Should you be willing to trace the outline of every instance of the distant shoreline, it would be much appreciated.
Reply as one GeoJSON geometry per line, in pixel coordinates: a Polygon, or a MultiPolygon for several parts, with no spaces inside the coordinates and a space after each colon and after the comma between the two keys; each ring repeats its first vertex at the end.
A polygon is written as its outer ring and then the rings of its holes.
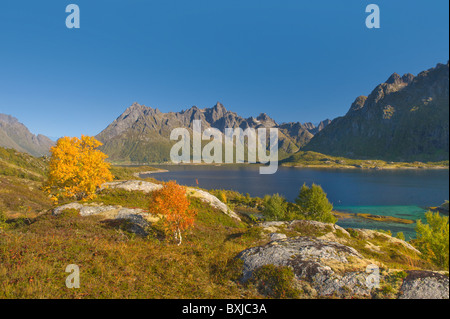
{"type": "Polygon", "coordinates": [[[143,175],[147,175],[159,173],[169,172],[169,170],[163,169],[155,169],[157,170],[149,171],[137,172],[133,174],[135,177],[140,178],[142,174],[143,175]]]}
{"type": "Polygon", "coordinates": [[[376,167],[358,167],[350,165],[335,166],[323,165],[297,165],[293,164],[289,165],[283,164],[282,167],[303,168],[317,168],[340,169],[347,169],[370,170],[448,170],[450,166],[396,166],[376,167]]]}
{"type": "MultiPolygon", "coordinates": [[[[328,165],[306,164],[280,164],[279,167],[296,168],[300,169],[304,168],[313,169],[336,169],[371,170],[449,170],[449,166],[396,166],[392,165],[386,166],[364,167],[359,167],[352,165],[328,165]]],[[[252,166],[261,166],[264,164],[242,163],[226,163],[218,164],[196,163],[185,163],[181,164],[167,163],[150,163],[148,164],[141,164],[129,165],[137,167],[142,166],[150,166],[154,167],[161,166],[181,166],[186,167],[190,166],[221,167],[252,166]]],[[[156,170],[137,173],[138,175],[168,172],[170,171],[166,169],[156,169],[156,170]]]]}

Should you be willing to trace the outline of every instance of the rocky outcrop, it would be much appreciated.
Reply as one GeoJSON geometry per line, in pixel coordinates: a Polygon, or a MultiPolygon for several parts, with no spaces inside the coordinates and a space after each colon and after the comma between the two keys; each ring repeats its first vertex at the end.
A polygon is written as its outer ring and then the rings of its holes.
{"type": "Polygon", "coordinates": [[[262,229],[263,233],[276,233],[281,231],[285,231],[297,233],[298,235],[311,236],[317,237],[323,239],[338,241],[340,237],[349,238],[350,234],[343,228],[335,224],[330,223],[326,223],[310,220],[294,220],[292,221],[275,221],[263,222],[257,225],[262,229]]]}
{"type": "Polygon", "coordinates": [[[204,202],[221,211],[225,214],[235,219],[240,221],[241,219],[240,218],[235,212],[228,208],[228,206],[213,195],[205,191],[201,190],[195,188],[187,187],[187,192],[190,196],[198,198],[204,202]]]}
{"type": "MultiPolygon", "coordinates": [[[[295,220],[293,221],[272,221],[260,223],[254,226],[260,230],[261,238],[267,244],[245,250],[236,257],[244,261],[242,280],[246,281],[251,278],[254,271],[265,265],[288,266],[294,271],[295,279],[294,286],[300,287],[313,297],[322,296],[355,297],[362,298],[379,296],[380,292],[369,280],[370,273],[369,268],[374,267],[385,268],[385,272],[379,276],[380,282],[398,270],[387,270],[385,265],[379,262],[376,256],[386,256],[394,251],[399,251],[415,258],[420,258],[420,252],[408,243],[384,233],[365,229],[344,229],[338,225],[308,220],[295,220]],[[307,290],[303,289],[306,283],[307,290]]],[[[413,295],[414,289],[424,290],[428,287],[445,287],[445,281],[441,281],[433,284],[433,279],[426,279],[417,289],[418,283],[405,283],[404,290],[404,298],[413,295]]]]}
{"type": "Polygon", "coordinates": [[[407,271],[408,275],[404,280],[400,290],[400,299],[449,299],[449,277],[439,273],[428,271],[407,271]]]}
{"type": "Polygon", "coordinates": [[[361,239],[369,240],[373,239],[377,237],[380,238],[380,237],[384,238],[387,243],[396,244],[398,244],[419,255],[422,253],[410,244],[403,240],[391,236],[387,234],[372,230],[366,229],[354,229],[359,235],[361,239]]]}
{"type": "Polygon", "coordinates": [[[367,284],[367,279],[370,274],[366,272],[366,267],[372,263],[363,258],[361,254],[353,248],[331,241],[310,237],[301,236],[275,240],[263,246],[255,247],[244,250],[236,257],[243,261],[243,269],[242,282],[250,279],[254,271],[265,265],[287,266],[293,269],[297,281],[306,282],[312,287],[313,295],[324,296],[334,295],[341,296],[351,295],[356,296],[369,296],[373,287],[367,284]]]}
{"type": "MultiPolygon", "coordinates": [[[[81,216],[99,216],[109,220],[127,220],[130,224],[129,231],[142,235],[146,235],[146,229],[150,224],[159,220],[161,218],[141,209],[133,209],[120,206],[97,204],[83,204],[76,202],[60,206],[53,209],[53,215],[59,215],[69,209],[74,209],[78,211],[81,216]]],[[[137,180],[130,180],[126,181],[116,181],[103,184],[100,190],[111,189],[123,189],[127,191],[139,191],[145,193],[149,193],[162,188],[162,185],[145,181],[137,180]]],[[[209,193],[198,189],[188,187],[186,191],[189,196],[196,197],[212,206],[212,207],[237,220],[241,220],[240,217],[216,197],[209,193]]]]}
{"type": "Polygon", "coordinates": [[[160,218],[141,209],[132,209],[119,206],[96,204],[89,204],[71,203],[64,205],[55,208],[52,213],[57,216],[70,209],[74,209],[78,211],[81,216],[100,216],[107,220],[126,220],[131,224],[128,230],[141,235],[147,235],[146,229],[150,224],[159,220],[160,218]]]}
{"type": "MultiPolygon", "coordinates": [[[[110,182],[103,184],[101,189],[111,188],[109,189],[123,189],[129,191],[141,191],[145,193],[149,193],[162,188],[162,185],[145,181],[137,180],[131,180],[127,181],[110,182]]],[[[228,206],[213,195],[205,191],[190,187],[186,187],[186,191],[188,195],[199,199],[224,213],[225,214],[237,220],[241,220],[239,216],[234,212],[228,208],[228,206]]]]}
{"type": "MultiPolygon", "coordinates": [[[[303,236],[313,236],[318,238],[332,241],[347,245],[351,242],[351,234],[345,229],[335,224],[321,222],[309,220],[294,220],[292,221],[275,221],[265,222],[258,224],[264,235],[273,233],[288,232],[303,236]]],[[[353,229],[354,234],[361,240],[364,240],[366,247],[375,252],[381,252],[381,247],[377,246],[379,240],[385,243],[387,247],[402,247],[411,253],[418,255],[421,255],[420,251],[407,242],[387,234],[372,230],[366,229],[353,229]]]]}

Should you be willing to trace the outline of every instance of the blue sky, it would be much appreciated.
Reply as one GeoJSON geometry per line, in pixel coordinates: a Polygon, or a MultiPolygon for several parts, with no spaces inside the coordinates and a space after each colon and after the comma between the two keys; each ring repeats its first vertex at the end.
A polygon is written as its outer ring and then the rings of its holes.
{"type": "Polygon", "coordinates": [[[34,132],[54,137],[97,134],[134,102],[158,108],[163,112],[183,110],[191,106],[210,107],[220,100],[228,109],[246,117],[265,112],[279,122],[314,122],[343,115],[357,96],[369,94],[377,84],[386,80],[392,72],[414,74],[449,60],[449,4],[447,0],[420,1],[414,0],[357,0],[277,1],[255,0],[166,0],[162,1],[50,0],[40,1],[2,0],[0,4],[0,112],[14,115],[34,132]],[[365,25],[365,6],[371,3],[379,5],[381,12],[381,29],[367,29],[365,25]],[[71,3],[79,5],[81,12],[81,29],[67,29],[65,7],[71,3]]]}

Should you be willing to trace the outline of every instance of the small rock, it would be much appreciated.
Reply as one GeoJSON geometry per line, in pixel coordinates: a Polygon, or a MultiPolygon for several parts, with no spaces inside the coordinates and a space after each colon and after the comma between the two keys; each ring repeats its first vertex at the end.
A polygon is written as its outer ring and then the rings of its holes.
{"type": "Polygon", "coordinates": [[[284,239],[288,237],[284,234],[278,233],[272,233],[268,236],[270,236],[270,240],[273,241],[273,240],[284,239]]]}

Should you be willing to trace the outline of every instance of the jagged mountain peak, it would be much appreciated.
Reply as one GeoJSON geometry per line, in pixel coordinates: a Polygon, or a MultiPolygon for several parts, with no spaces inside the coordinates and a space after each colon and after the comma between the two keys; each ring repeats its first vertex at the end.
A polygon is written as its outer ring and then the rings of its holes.
{"type": "Polygon", "coordinates": [[[207,121],[211,123],[213,123],[219,120],[229,113],[228,112],[226,108],[219,102],[217,102],[215,106],[211,108],[205,108],[204,111],[206,113],[207,121]]]}
{"type": "Polygon", "coordinates": [[[407,73],[402,76],[401,76],[397,73],[393,73],[388,79],[385,83],[388,84],[400,84],[407,85],[411,83],[414,79],[415,78],[413,74],[409,73],[407,73]]]}
{"type": "Polygon", "coordinates": [[[257,116],[256,120],[260,122],[263,125],[267,127],[270,127],[277,126],[277,123],[270,117],[265,113],[261,113],[257,116]]]}
{"type": "Polygon", "coordinates": [[[385,83],[390,84],[392,84],[400,82],[402,78],[401,77],[399,74],[394,72],[388,79],[388,80],[385,81],[385,83]]]}
{"type": "Polygon", "coordinates": [[[227,110],[222,103],[218,102],[217,102],[213,108],[214,110],[218,111],[227,112],[227,110]]]}
{"type": "Polygon", "coordinates": [[[133,103],[132,104],[132,105],[128,107],[126,111],[131,112],[144,110],[148,108],[151,108],[144,105],[142,105],[136,102],[135,102],[133,103]]]}

